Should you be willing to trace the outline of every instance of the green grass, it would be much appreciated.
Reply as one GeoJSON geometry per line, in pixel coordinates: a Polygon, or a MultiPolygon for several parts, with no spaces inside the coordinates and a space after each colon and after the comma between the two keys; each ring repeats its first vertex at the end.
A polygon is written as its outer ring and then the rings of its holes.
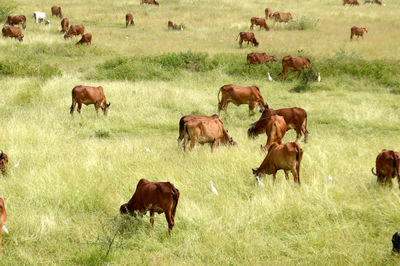
{"type": "MultiPolygon", "coordinates": [[[[72,24],[83,24],[93,35],[92,46],[75,47],[77,39],[65,41],[60,33],[59,18],[51,18],[52,27],[34,24],[31,14],[37,10],[50,14],[51,1],[34,2],[19,0],[14,14],[25,14],[28,18],[24,43],[0,38],[0,146],[8,155],[10,168],[6,176],[0,176],[0,197],[4,197],[8,213],[7,226],[11,234],[4,235],[0,263],[6,265],[37,264],[70,264],[97,265],[105,263],[120,265],[247,265],[300,264],[337,265],[349,264],[398,265],[400,257],[391,255],[391,236],[399,229],[400,217],[397,207],[400,202],[397,182],[391,190],[378,186],[370,170],[382,148],[399,150],[400,114],[399,76],[400,64],[398,15],[400,3],[386,1],[387,6],[366,5],[343,7],[341,1],[272,1],[267,4],[275,11],[291,12],[295,18],[320,18],[317,26],[306,30],[288,30],[285,25],[274,25],[269,32],[254,30],[261,47],[240,49],[233,35],[249,29],[251,16],[264,17],[265,1],[240,2],[227,0],[220,2],[177,0],[160,2],[160,7],[139,5],[139,1],[62,1],[58,3],[72,24]],[[179,118],[186,114],[212,114],[217,112],[217,94],[220,86],[229,84],[258,85],[265,100],[273,108],[300,106],[308,111],[309,144],[301,143],[304,151],[301,173],[302,187],[295,186],[292,175],[288,183],[280,171],[274,185],[270,175],[262,179],[266,187],[259,187],[250,169],[260,165],[265,156],[259,149],[266,141],[265,135],[253,140],[247,139],[247,128],[260,114],[249,114],[247,106],[228,106],[228,112],[220,115],[229,133],[239,145],[233,148],[221,147],[211,154],[209,146],[197,146],[195,151],[183,153],[177,144],[179,118]],[[119,216],[119,205],[129,201],[140,178],[174,183],[181,193],[172,236],[168,238],[167,225],[164,215],[156,215],[154,229],[150,226],[148,214],[143,219],[119,216]],[[107,118],[100,111],[97,119],[93,106],[82,106],[82,116],[69,114],[72,87],[80,85],[103,86],[108,101],[112,103],[107,118]],[[295,74],[290,72],[288,81],[280,82],[281,58],[289,54],[310,57],[314,71],[321,73],[322,82],[295,81],[295,74]],[[264,52],[277,58],[277,63],[247,67],[246,54],[252,51],[264,52]],[[365,26],[369,30],[363,40],[348,40],[352,25],[365,26]],[[167,20],[178,21],[188,27],[182,31],[167,31],[167,20]],[[124,15],[130,11],[134,16],[136,26],[125,29],[124,15]],[[220,196],[212,194],[209,182],[212,178],[220,196]],[[116,236],[109,254],[105,257],[115,232],[116,236]],[[267,71],[276,81],[268,82],[267,71]],[[20,167],[13,169],[19,158],[20,167]]],[[[292,129],[284,137],[285,142],[296,140],[292,129]]]]}

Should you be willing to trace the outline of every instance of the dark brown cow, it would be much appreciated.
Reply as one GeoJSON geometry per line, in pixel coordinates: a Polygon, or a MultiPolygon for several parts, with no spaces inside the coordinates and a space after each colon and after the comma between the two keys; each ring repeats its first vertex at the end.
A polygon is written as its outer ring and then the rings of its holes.
{"type": "Polygon", "coordinates": [[[229,84],[230,85],[225,85],[220,88],[218,95],[218,113],[222,110],[227,110],[228,103],[231,102],[237,106],[244,104],[249,104],[249,112],[253,111],[256,105],[257,105],[261,113],[266,108],[268,108],[268,106],[264,101],[259,89],[257,86],[244,86],[229,84]],[[220,94],[222,91],[222,97],[220,101],[220,94]]]}
{"type": "Polygon", "coordinates": [[[276,172],[282,169],[285,173],[286,180],[289,180],[288,171],[290,170],[294,177],[294,181],[300,185],[300,174],[301,162],[303,154],[303,151],[299,143],[291,142],[290,143],[280,144],[275,143],[270,146],[268,150],[268,153],[259,168],[252,169],[255,176],[258,176],[266,174],[269,175],[273,174],[273,181],[277,180],[276,179],[276,172]]]}
{"type": "Polygon", "coordinates": [[[397,177],[400,190],[400,156],[399,152],[397,152],[390,150],[383,149],[378,155],[376,159],[376,173],[374,173],[373,168],[371,170],[374,175],[377,176],[377,181],[380,185],[384,183],[389,184],[390,188],[393,186],[391,179],[397,177]]]}
{"type": "Polygon", "coordinates": [[[359,5],[358,1],[356,0],[343,0],[343,5],[347,5],[345,4],[352,5],[359,5]]]}
{"type": "Polygon", "coordinates": [[[174,219],[180,194],[178,189],[170,182],[151,182],[145,179],[141,179],[138,183],[135,191],[128,203],[121,205],[120,209],[120,213],[123,214],[129,213],[131,215],[136,216],[135,212],[139,212],[141,215],[145,215],[150,210],[150,221],[152,226],[154,226],[154,212],[159,214],[164,213],[168,223],[169,235],[174,226],[174,219]]]}
{"type": "Polygon", "coordinates": [[[370,3],[371,4],[376,3],[374,4],[382,5],[382,2],[378,0],[364,0],[364,4],[370,3]]]}
{"type": "Polygon", "coordinates": [[[274,56],[268,56],[265,52],[263,53],[249,53],[247,56],[247,63],[248,65],[255,64],[259,64],[263,63],[272,62],[276,61],[274,56]]]}
{"type": "Polygon", "coordinates": [[[237,38],[236,37],[236,41],[239,36],[240,38],[239,43],[241,49],[243,41],[247,41],[247,45],[248,47],[250,41],[254,47],[255,45],[256,47],[260,44],[259,43],[256,39],[254,33],[250,32],[240,32],[237,38]]]}
{"type": "Polygon", "coordinates": [[[219,115],[215,114],[211,116],[195,115],[188,115],[181,117],[180,121],[179,122],[179,136],[177,140],[179,146],[179,144],[184,138],[184,126],[186,122],[193,120],[206,120],[219,119],[219,115]]]}
{"type": "Polygon", "coordinates": [[[126,14],[126,28],[127,28],[129,24],[134,25],[133,15],[131,13],[127,13],[129,14],[126,14]]]}
{"type": "Polygon", "coordinates": [[[366,28],[359,28],[355,26],[354,25],[351,29],[351,35],[350,39],[352,40],[354,35],[356,35],[358,39],[360,35],[363,39],[363,35],[366,31],[367,34],[368,32],[366,28]]]}
{"type": "Polygon", "coordinates": [[[155,0],[141,0],[141,4],[140,2],[141,5],[145,3],[146,4],[150,4],[154,5],[159,6],[159,3],[155,0]]]}
{"type": "Polygon", "coordinates": [[[15,16],[8,16],[7,21],[6,20],[5,24],[12,26],[20,24],[22,24],[23,29],[27,28],[26,27],[26,17],[23,15],[17,15],[15,16]]]}
{"type": "Polygon", "coordinates": [[[0,169],[3,173],[4,172],[7,170],[8,164],[8,158],[7,154],[5,154],[1,149],[0,160],[0,169]]]}
{"type": "Polygon", "coordinates": [[[58,17],[63,18],[62,10],[61,7],[57,6],[52,6],[51,9],[52,16],[60,16],[58,17]]]}
{"type": "Polygon", "coordinates": [[[83,34],[81,39],[75,44],[77,45],[81,45],[85,43],[88,45],[91,44],[92,36],[92,34],[90,33],[85,33],[87,34],[83,34]]]}
{"type": "Polygon", "coordinates": [[[260,18],[252,17],[251,20],[251,24],[250,29],[253,29],[254,25],[257,25],[261,28],[259,29],[263,28],[267,31],[271,30],[270,29],[267,25],[265,20],[264,18],[260,18]]]}
{"type": "Polygon", "coordinates": [[[3,198],[0,198],[0,247],[1,249],[2,241],[2,233],[3,227],[5,224],[7,218],[7,214],[3,198]]]}
{"type": "Polygon", "coordinates": [[[111,103],[106,104],[106,98],[104,94],[102,86],[97,87],[85,86],[80,85],[74,87],[72,91],[72,104],[70,110],[70,114],[73,115],[74,109],[78,102],[78,106],[77,110],[80,115],[82,104],[88,105],[90,104],[94,104],[97,116],[98,114],[98,110],[100,107],[103,111],[104,115],[106,115],[108,110],[111,103]]]}
{"type": "Polygon", "coordinates": [[[234,146],[238,144],[230,137],[224,127],[223,122],[219,119],[212,119],[208,120],[190,120],[184,124],[184,139],[182,147],[185,152],[187,140],[191,141],[189,149],[191,152],[195,146],[196,142],[198,142],[201,144],[209,143],[212,151],[221,143],[225,145],[232,145],[234,146]]]}
{"type": "Polygon", "coordinates": [[[265,12],[266,19],[268,19],[272,17],[272,9],[271,8],[267,8],[266,7],[265,12]]]}
{"type": "Polygon", "coordinates": [[[19,41],[23,41],[24,35],[23,36],[21,28],[17,27],[9,26],[4,26],[2,30],[2,34],[4,38],[8,37],[13,38],[15,38],[19,40],[19,41]]]}
{"type": "Polygon", "coordinates": [[[73,36],[83,35],[85,30],[85,27],[82,25],[71,25],[68,31],[64,36],[64,40],[65,39],[69,38],[73,36]]]}
{"type": "Polygon", "coordinates": [[[61,32],[64,32],[62,33],[66,32],[69,26],[69,19],[67,18],[63,18],[61,22],[61,32]]]}
{"type": "Polygon", "coordinates": [[[258,121],[252,124],[248,131],[248,137],[254,137],[265,132],[266,124],[265,124],[267,120],[261,120],[269,115],[269,111],[271,112],[271,115],[279,115],[283,117],[287,125],[287,130],[294,129],[296,130],[296,142],[301,138],[302,132],[304,135],[304,142],[307,142],[307,140],[309,133],[307,129],[307,113],[304,109],[296,107],[291,108],[286,108],[274,110],[273,109],[265,110],[259,119],[260,123],[258,121]],[[262,125],[263,121],[265,125],[262,125]],[[259,125],[256,127],[257,123],[259,125]]]}
{"type": "Polygon", "coordinates": [[[286,80],[287,79],[287,75],[288,69],[293,69],[294,71],[298,71],[297,78],[298,79],[301,73],[304,69],[305,68],[309,68],[311,67],[311,63],[309,59],[307,58],[303,58],[295,56],[287,55],[289,56],[285,56],[282,60],[282,71],[280,74],[282,80],[284,76],[286,80]]]}
{"type": "Polygon", "coordinates": [[[288,22],[288,21],[293,19],[291,13],[278,12],[274,12],[273,15],[272,15],[276,23],[277,22],[286,22],[284,23],[288,22]]]}

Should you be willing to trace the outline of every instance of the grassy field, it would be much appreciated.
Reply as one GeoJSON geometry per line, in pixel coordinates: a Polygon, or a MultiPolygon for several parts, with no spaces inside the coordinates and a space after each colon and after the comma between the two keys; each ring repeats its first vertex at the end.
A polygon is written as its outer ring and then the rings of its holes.
{"type": "MultiPolygon", "coordinates": [[[[25,14],[28,19],[23,42],[0,38],[0,146],[9,156],[9,172],[0,177],[0,197],[4,198],[7,207],[9,235],[3,234],[3,247],[0,253],[0,265],[38,264],[195,265],[246,265],[303,264],[334,265],[352,264],[399,265],[400,257],[391,254],[391,237],[400,227],[400,196],[396,180],[392,190],[378,186],[370,170],[382,148],[399,150],[400,116],[400,23],[398,19],[400,2],[385,0],[386,6],[366,5],[343,7],[341,1],[316,0],[258,1],[160,0],[160,7],[139,5],[139,1],[39,1],[17,0],[13,14],[25,14]],[[258,185],[250,169],[260,165],[265,156],[259,149],[266,141],[265,135],[253,140],[247,139],[247,129],[260,115],[248,113],[247,106],[229,106],[227,113],[221,113],[221,118],[238,146],[233,148],[221,147],[211,154],[208,146],[197,146],[195,151],[183,153],[177,145],[178,121],[182,115],[194,113],[210,115],[217,112],[217,94],[220,87],[228,83],[259,86],[266,102],[273,108],[298,106],[307,110],[310,138],[307,144],[301,143],[304,151],[301,173],[302,187],[295,186],[291,174],[289,184],[280,171],[275,185],[271,176],[263,177],[264,187],[258,185]],[[129,201],[140,178],[156,181],[171,181],[181,192],[172,237],[168,236],[165,216],[156,214],[154,229],[150,225],[148,215],[140,219],[119,216],[119,205],[129,201]],[[319,20],[315,27],[300,31],[269,22],[270,32],[254,30],[260,47],[240,49],[234,35],[249,29],[251,16],[263,17],[266,6],[281,11],[290,11],[297,20],[303,16],[319,20]],[[93,35],[92,46],[75,47],[78,38],[65,42],[60,31],[59,18],[50,18],[52,26],[36,25],[31,15],[35,11],[45,11],[49,17],[51,5],[60,5],[72,24],[83,24],[93,35]],[[81,116],[69,114],[72,87],[79,84],[102,86],[111,105],[109,115],[96,117],[93,106],[83,107],[81,116]],[[322,83],[300,84],[291,73],[288,82],[268,82],[267,71],[278,81],[282,57],[289,54],[311,57],[314,71],[321,72],[322,83]],[[277,56],[278,62],[268,66],[246,67],[245,58],[251,50],[277,56]],[[350,41],[350,29],[353,25],[366,27],[369,31],[363,39],[350,41]],[[167,20],[187,26],[184,31],[167,31],[167,20]],[[127,12],[134,14],[135,26],[125,29],[124,17],[127,12]],[[210,179],[219,191],[218,197],[210,191],[210,179]],[[107,257],[107,250],[114,235],[115,239],[107,257]],[[294,91],[303,84],[300,94],[294,91]],[[13,169],[19,158],[20,166],[13,169]]],[[[295,141],[293,129],[285,135],[284,142],[295,141]]]]}

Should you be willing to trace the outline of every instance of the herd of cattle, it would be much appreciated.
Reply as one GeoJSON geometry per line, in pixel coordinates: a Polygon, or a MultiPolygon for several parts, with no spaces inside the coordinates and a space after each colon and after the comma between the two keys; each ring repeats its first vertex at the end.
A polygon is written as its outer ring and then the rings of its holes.
{"type": "MultiPolygon", "coordinates": [[[[252,169],[253,173],[257,178],[262,175],[272,175],[275,181],[277,170],[283,170],[288,181],[288,172],[291,171],[295,182],[300,185],[300,173],[303,150],[298,142],[302,135],[306,144],[309,133],[307,129],[307,113],[304,109],[297,107],[272,110],[262,97],[258,86],[242,86],[231,84],[221,87],[218,92],[218,112],[226,111],[229,103],[237,105],[248,104],[250,113],[257,107],[262,115],[247,131],[248,138],[252,138],[265,133],[267,137],[266,145],[260,149],[267,152],[266,157],[258,168],[252,169]],[[296,132],[296,142],[281,143],[286,132],[293,128],[296,132]]],[[[138,212],[143,215],[150,210],[150,224],[154,224],[154,213],[165,213],[170,233],[174,225],[174,219],[179,197],[179,190],[172,184],[168,182],[151,182],[142,178],[138,183],[135,192],[129,202],[120,206],[120,212],[134,215],[138,212]]],[[[180,118],[178,143],[185,152],[187,144],[190,140],[190,152],[195,147],[196,143],[209,144],[212,150],[221,145],[237,146],[237,142],[230,137],[218,114],[214,114],[210,116],[198,115],[186,115],[180,118]]],[[[88,105],[93,104],[97,114],[100,107],[106,116],[111,103],[107,103],[103,88],[79,85],[74,87],[72,91],[72,104],[69,112],[72,116],[77,103],[79,115],[83,104],[88,105]]],[[[383,150],[376,158],[376,172],[371,169],[372,173],[377,176],[377,183],[387,183],[391,188],[392,184],[391,179],[397,177],[400,189],[400,153],[389,150],[383,150]]],[[[83,25],[69,25],[69,18],[64,18],[61,8],[54,5],[51,9],[52,15],[61,18],[61,32],[66,32],[64,39],[81,34],[83,38],[76,44],[91,43],[92,34],[88,33],[84,34],[85,29],[83,25]]],[[[304,68],[311,68],[310,59],[287,55],[282,60],[281,78],[287,78],[288,69],[291,69],[298,72],[297,79],[304,68]]],[[[24,36],[20,28],[13,26],[20,24],[26,29],[26,17],[22,15],[9,16],[2,31],[4,37],[14,37],[21,41],[24,36]]],[[[276,61],[274,56],[269,56],[265,53],[248,53],[247,58],[248,65],[276,61]]],[[[280,12],[272,13],[271,8],[265,8],[266,19],[273,19],[277,22],[287,22],[292,19],[292,14],[280,12]]],[[[255,46],[259,45],[253,32],[242,32],[238,35],[240,47],[245,40],[255,46]]],[[[7,215],[3,199],[0,197],[0,227],[4,228],[7,215]]],[[[250,29],[255,25],[266,30],[270,30],[263,18],[252,17],[250,29]]],[[[8,156],[1,150],[0,159],[0,170],[5,173],[8,163],[8,156]]],[[[51,23],[42,12],[35,12],[34,16],[36,23],[43,21],[47,24],[51,23]]],[[[362,36],[367,30],[363,28],[351,27],[351,36],[362,36]]],[[[129,13],[126,16],[126,27],[134,24],[133,15],[129,13]]],[[[156,0],[141,0],[141,4],[147,4],[160,5],[156,0]]],[[[344,0],[343,4],[358,5],[357,0],[344,0]]],[[[365,3],[374,3],[381,4],[379,0],[365,0],[365,3]]],[[[168,28],[176,29],[172,21],[168,21],[168,28]]],[[[0,247],[2,232],[0,228],[0,247]]]]}

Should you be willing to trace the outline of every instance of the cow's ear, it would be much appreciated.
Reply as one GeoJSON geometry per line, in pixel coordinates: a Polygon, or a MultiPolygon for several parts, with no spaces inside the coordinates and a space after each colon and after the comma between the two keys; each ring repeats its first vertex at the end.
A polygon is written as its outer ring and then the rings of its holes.
{"type": "Polygon", "coordinates": [[[259,168],[257,168],[252,168],[253,175],[254,173],[255,175],[258,169],[259,168]]]}

